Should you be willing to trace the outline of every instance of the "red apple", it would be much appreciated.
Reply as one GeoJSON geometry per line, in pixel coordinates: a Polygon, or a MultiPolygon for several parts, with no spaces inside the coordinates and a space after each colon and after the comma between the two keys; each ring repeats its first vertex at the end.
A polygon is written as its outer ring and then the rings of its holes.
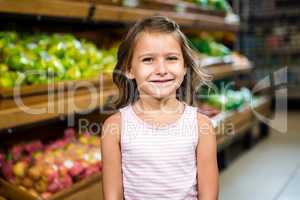
{"type": "Polygon", "coordinates": [[[72,186],[73,182],[71,177],[68,175],[66,175],[60,178],[60,181],[64,188],[68,188],[72,186]]]}
{"type": "Polygon", "coordinates": [[[47,166],[42,173],[42,179],[46,181],[48,184],[52,182],[57,178],[58,178],[59,174],[58,175],[58,170],[56,169],[52,166],[47,166]]]}
{"type": "Polygon", "coordinates": [[[69,128],[65,130],[64,133],[64,138],[68,138],[73,139],[75,138],[75,135],[76,133],[74,128],[69,128]]]}
{"type": "Polygon", "coordinates": [[[19,160],[21,157],[24,150],[24,145],[22,144],[17,145],[13,146],[11,150],[10,149],[11,156],[12,154],[12,159],[15,161],[19,160]]]}
{"type": "Polygon", "coordinates": [[[25,147],[24,147],[26,151],[30,154],[34,152],[42,149],[43,147],[43,143],[42,145],[41,141],[35,140],[37,141],[33,141],[25,145],[25,147]]]}
{"type": "Polygon", "coordinates": [[[55,178],[48,186],[47,191],[53,193],[57,192],[62,189],[63,189],[63,187],[61,183],[58,178],[55,178]]]}
{"type": "Polygon", "coordinates": [[[82,165],[80,164],[82,163],[76,162],[75,161],[73,167],[69,170],[69,174],[73,177],[75,177],[79,175],[81,174],[79,173],[82,173],[84,169],[82,165]]]}
{"type": "Polygon", "coordinates": [[[81,180],[86,178],[100,171],[99,170],[99,169],[97,165],[91,165],[93,166],[89,166],[82,174],[81,173],[79,179],[81,180]]]}
{"type": "Polygon", "coordinates": [[[4,176],[8,181],[13,179],[14,178],[13,171],[13,164],[12,160],[7,160],[9,161],[4,162],[2,168],[2,173],[4,176]]]}

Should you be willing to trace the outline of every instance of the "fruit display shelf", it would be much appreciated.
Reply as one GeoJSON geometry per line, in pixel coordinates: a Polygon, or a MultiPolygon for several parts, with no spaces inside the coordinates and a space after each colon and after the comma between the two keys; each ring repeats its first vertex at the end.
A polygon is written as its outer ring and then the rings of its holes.
{"type": "Polygon", "coordinates": [[[250,73],[253,67],[250,65],[244,65],[246,66],[231,64],[225,64],[223,65],[218,65],[210,66],[205,68],[210,75],[212,75],[214,80],[221,79],[225,77],[231,76],[237,74],[245,74],[250,73]]]}
{"type": "Polygon", "coordinates": [[[251,106],[247,105],[238,110],[227,112],[222,112],[212,118],[212,122],[217,134],[218,151],[222,150],[232,143],[235,140],[240,137],[242,137],[246,130],[252,129],[251,128],[256,119],[254,112],[266,116],[270,115],[271,109],[271,102],[269,98],[263,96],[253,100],[251,106]]]}
{"type": "Polygon", "coordinates": [[[115,87],[111,86],[112,87],[98,88],[93,91],[85,90],[79,90],[68,92],[53,93],[53,95],[47,95],[49,94],[31,96],[27,97],[23,97],[19,99],[23,105],[21,107],[15,99],[0,99],[0,130],[4,129],[13,128],[18,126],[23,125],[39,122],[64,116],[83,111],[92,110],[104,106],[108,99],[112,96],[117,94],[117,91],[115,87]],[[32,114],[25,111],[29,109],[34,110],[40,109],[39,110],[43,109],[44,111],[39,114],[32,114]]]}
{"type": "MultiPolygon", "coordinates": [[[[253,65],[251,63],[245,56],[236,56],[239,54],[235,53],[230,54],[232,55],[221,57],[207,57],[209,58],[202,57],[201,59],[201,54],[199,54],[200,56],[199,63],[204,72],[205,72],[211,76],[213,81],[214,80],[218,80],[229,77],[232,77],[236,75],[243,74],[250,74],[253,69],[253,65]]],[[[199,76],[195,73],[192,74],[193,80],[197,80],[199,76]]]]}
{"type": "Polygon", "coordinates": [[[153,10],[137,8],[129,8],[113,6],[105,5],[96,5],[96,10],[93,19],[97,21],[116,21],[120,22],[131,23],[141,18],[153,15],[159,15],[157,14],[163,15],[169,17],[173,19],[178,23],[183,26],[189,27],[193,27],[194,29],[219,30],[229,31],[236,32],[239,30],[239,25],[227,23],[224,17],[216,16],[212,15],[189,13],[178,13],[171,11],[165,11],[153,10]]]}
{"type": "Polygon", "coordinates": [[[1,153],[0,166],[2,174],[5,179],[0,179],[0,194],[12,200],[26,199],[30,200],[37,199],[86,199],[84,195],[93,194],[89,199],[102,199],[101,184],[101,171],[102,167],[100,150],[101,140],[99,136],[93,135],[87,132],[83,133],[77,133],[72,127],[64,130],[64,136],[51,140],[42,140],[38,139],[28,142],[22,142],[9,147],[6,151],[1,153]]]}
{"type": "Polygon", "coordinates": [[[66,1],[54,0],[50,1],[38,0],[28,0],[24,1],[20,0],[12,0],[8,1],[4,0],[0,0],[0,13],[9,13],[20,14],[33,15],[42,16],[59,17],[68,18],[83,19],[87,18],[89,12],[90,4],[86,2],[76,2],[66,1]]]}
{"type": "Polygon", "coordinates": [[[181,25],[200,29],[217,30],[237,32],[239,29],[239,24],[228,23],[224,17],[206,14],[184,13],[179,13],[172,11],[151,10],[149,9],[114,6],[110,5],[97,4],[87,1],[72,1],[54,0],[50,1],[36,0],[28,0],[24,1],[18,0],[9,0],[11,1],[0,0],[0,13],[17,14],[40,16],[54,17],[58,18],[89,19],[100,22],[107,21],[105,22],[131,23],[137,20],[150,15],[160,14],[171,18],[181,25]]]}
{"type": "Polygon", "coordinates": [[[23,96],[41,94],[60,91],[60,92],[64,91],[68,89],[71,90],[75,88],[78,89],[88,89],[85,86],[91,85],[96,87],[107,86],[112,85],[112,79],[111,75],[107,74],[101,74],[98,79],[86,80],[79,80],[61,81],[51,84],[39,84],[27,85],[23,85],[19,87],[9,88],[0,87],[0,97],[7,98],[11,98],[16,94],[23,96]]]}
{"type": "MultiPolygon", "coordinates": [[[[85,199],[94,200],[101,200],[103,199],[102,194],[102,183],[101,178],[102,176],[100,172],[87,178],[86,179],[74,184],[71,188],[66,189],[52,196],[49,200],[81,200],[85,199]]],[[[16,187],[12,184],[2,179],[0,179],[0,194],[4,194],[3,195],[8,197],[12,200],[37,200],[41,199],[39,197],[35,197],[28,193],[16,187]]]]}

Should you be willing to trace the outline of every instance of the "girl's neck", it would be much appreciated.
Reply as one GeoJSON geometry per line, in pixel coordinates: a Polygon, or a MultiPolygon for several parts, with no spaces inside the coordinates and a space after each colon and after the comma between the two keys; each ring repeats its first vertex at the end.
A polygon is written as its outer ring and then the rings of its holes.
{"type": "Polygon", "coordinates": [[[154,113],[152,112],[158,113],[165,112],[172,113],[176,113],[181,110],[183,104],[174,97],[169,97],[171,98],[161,99],[163,100],[152,98],[142,98],[138,99],[136,103],[134,105],[136,109],[139,113],[141,112],[145,114],[146,113],[154,113]]]}

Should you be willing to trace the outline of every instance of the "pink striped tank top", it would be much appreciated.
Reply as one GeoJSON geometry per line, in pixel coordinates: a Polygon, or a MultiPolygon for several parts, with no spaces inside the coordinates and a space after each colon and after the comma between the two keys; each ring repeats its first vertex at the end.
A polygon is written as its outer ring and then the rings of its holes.
{"type": "Polygon", "coordinates": [[[197,108],[185,104],[185,109],[179,120],[174,123],[159,127],[146,122],[137,115],[130,105],[120,109],[122,122],[121,127],[121,146],[122,166],[123,180],[124,196],[126,200],[164,200],[168,199],[173,200],[197,200],[197,178],[196,155],[196,148],[198,141],[197,108]]]}

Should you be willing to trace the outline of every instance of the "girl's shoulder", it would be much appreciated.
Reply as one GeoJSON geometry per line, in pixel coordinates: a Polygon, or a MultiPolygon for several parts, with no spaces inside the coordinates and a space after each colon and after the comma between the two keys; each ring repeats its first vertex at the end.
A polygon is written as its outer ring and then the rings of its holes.
{"type": "Polygon", "coordinates": [[[106,118],[103,124],[104,127],[111,126],[115,127],[113,128],[118,128],[120,129],[122,122],[122,116],[125,117],[123,116],[127,111],[128,113],[129,105],[123,107],[118,109],[115,113],[106,118]]]}
{"type": "Polygon", "coordinates": [[[127,106],[120,108],[113,114],[106,118],[106,121],[105,119],[104,124],[116,124],[121,125],[121,120],[122,114],[120,113],[123,113],[127,108],[128,110],[128,106],[127,106]]]}
{"type": "Polygon", "coordinates": [[[117,112],[106,118],[103,124],[101,133],[102,143],[108,143],[108,144],[116,142],[119,143],[120,139],[121,127],[121,116],[120,112],[117,112]]]}
{"type": "Polygon", "coordinates": [[[204,114],[198,109],[197,110],[197,118],[198,130],[199,138],[203,138],[203,136],[206,137],[204,136],[210,135],[210,137],[215,138],[215,132],[213,123],[211,118],[204,114]]]}
{"type": "Polygon", "coordinates": [[[212,123],[211,117],[210,119],[207,115],[206,115],[198,111],[197,112],[197,116],[198,124],[204,125],[203,124],[211,125],[212,123]]]}
{"type": "Polygon", "coordinates": [[[121,115],[120,111],[119,111],[115,113],[106,118],[103,124],[103,130],[107,132],[113,130],[118,132],[118,133],[120,132],[121,122],[121,115]]]}
{"type": "Polygon", "coordinates": [[[118,111],[117,112],[111,115],[105,119],[104,123],[116,123],[121,122],[121,113],[122,112],[118,111]]]}
{"type": "Polygon", "coordinates": [[[202,110],[196,106],[190,105],[187,106],[191,109],[189,110],[193,110],[193,113],[196,113],[196,117],[197,119],[198,125],[206,125],[210,126],[212,125],[212,121],[210,117],[209,117],[205,114],[203,112],[203,110],[202,110]]]}

